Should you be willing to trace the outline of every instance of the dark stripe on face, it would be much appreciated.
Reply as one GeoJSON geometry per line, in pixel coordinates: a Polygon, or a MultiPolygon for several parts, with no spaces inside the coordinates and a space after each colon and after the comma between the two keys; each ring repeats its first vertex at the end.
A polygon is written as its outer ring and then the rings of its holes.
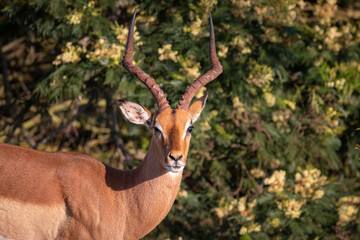
{"type": "Polygon", "coordinates": [[[172,137],[174,132],[175,120],[176,110],[174,109],[172,109],[172,116],[171,120],[173,128],[171,129],[170,136],[169,136],[172,142],[172,137]]]}

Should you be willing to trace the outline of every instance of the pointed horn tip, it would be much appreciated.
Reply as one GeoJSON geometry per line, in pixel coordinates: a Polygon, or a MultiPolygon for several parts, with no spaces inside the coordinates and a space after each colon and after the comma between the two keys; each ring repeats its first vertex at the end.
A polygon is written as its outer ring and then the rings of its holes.
{"type": "Polygon", "coordinates": [[[211,25],[213,21],[212,20],[212,16],[210,12],[209,13],[209,20],[211,25]]]}
{"type": "Polygon", "coordinates": [[[134,16],[136,14],[138,7],[136,7],[133,14],[134,16]]]}
{"type": "Polygon", "coordinates": [[[209,14],[209,18],[210,32],[210,41],[213,37],[214,39],[214,27],[212,17],[210,12],[209,14]]]}
{"type": "Polygon", "coordinates": [[[135,8],[134,12],[131,19],[130,26],[132,26],[134,24],[136,16],[137,8],[135,8]]]}

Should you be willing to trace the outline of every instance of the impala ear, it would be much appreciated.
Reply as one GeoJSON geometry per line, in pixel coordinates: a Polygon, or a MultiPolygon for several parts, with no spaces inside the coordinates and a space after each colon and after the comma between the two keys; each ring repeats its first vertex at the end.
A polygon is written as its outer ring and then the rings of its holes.
{"type": "Polygon", "coordinates": [[[125,118],[131,122],[136,124],[140,124],[148,126],[149,125],[149,121],[151,117],[151,112],[143,106],[139,104],[129,101],[121,99],[117,100],[118,105],[122,112],[125,118]]]}
{"type": "Polygon", "coordinates": [[[198,119],[202,111],[205,106],[208,95],[208,93],[205,93],[205,95],[198,99],[189,107],[188,112],[190,114],[193,123],[198,119]]]}

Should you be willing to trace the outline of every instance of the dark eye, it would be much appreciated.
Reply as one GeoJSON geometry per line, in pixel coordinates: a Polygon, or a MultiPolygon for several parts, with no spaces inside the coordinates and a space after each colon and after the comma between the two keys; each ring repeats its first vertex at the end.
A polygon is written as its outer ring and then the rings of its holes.
{"type": "Polygon", "coordinates": [[[160,134],[161,132],[157,127],[153,127],[155,135],[156,134],[160,134]]]}
{"type": "Polygon", "coordinates": [[[191,133],[194,128],[195,127],[191,126],[187,129],[188,133],[191,133]]]}

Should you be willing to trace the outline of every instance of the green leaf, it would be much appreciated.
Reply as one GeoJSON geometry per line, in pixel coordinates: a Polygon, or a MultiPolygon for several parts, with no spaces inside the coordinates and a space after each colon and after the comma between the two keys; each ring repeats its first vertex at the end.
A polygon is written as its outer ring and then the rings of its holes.
{"type": "Polygon", "coordinates": [[[252,240],[251,236],[250,235],[246,233],[247,234],[242,235],[240,238],[240,240],[252,240]]]}
{"type": "Polygon", "coordinates": [[[50,8],[53,14],[56,18],[60,18],[60,17],[64,16],[67,10],[66,8],[66,4],[64,0],[51,0],[50,3],[50,8]]]}

